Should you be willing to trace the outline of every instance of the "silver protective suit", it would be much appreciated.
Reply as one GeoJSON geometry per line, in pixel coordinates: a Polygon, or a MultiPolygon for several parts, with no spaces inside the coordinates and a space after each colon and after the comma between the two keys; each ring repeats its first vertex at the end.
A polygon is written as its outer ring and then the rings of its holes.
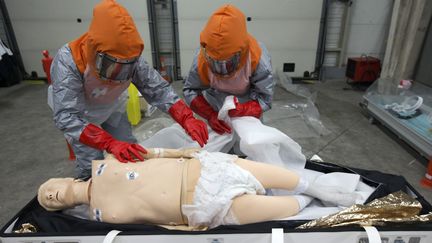
{"type": "MultiPolygon", "coordinates": [[[[271,109],[271,105],[274,91],[275,82],[272,73],[271,58],[269,53],[264,44],[260,43],[259,44],[262,51],[259,63],[249,79],[250,83],[250,88],[246,93],[237,97],[240,103],[243,103],[250,100],[257,100],[261,106],[263,112],[271,109]]],[[[233,94],[226,92],[219,91],[207,85],[204,85],[201,80],[198,73],[198,62],[199,48],[194,57],[191,69],[188,76],[186,77],[184,82],[183,93],[186,101],[189,105],[196,96],[202,94],[211,106],[218,111],[222,106],[225,100],[225,97],[233,94]]]]}
{"type": "MultiPolygon", "coordinates": [[[[79,142],[79,139],[84,128],[90,123],[99,125],[116,139],[128,142],[137,142],[132,134],[132,130],[126,114],[126,104],[128,96],[127,91],[127,87],[119,92],[112,92],[104,90],[97,92],[92,92],[98,95],[117,94],[110,97],[113,100],[102,104],[89,102],[87,93],[89,88],[93,88],[93,91],[99,91],[93,87],[89,86],[75,64],[68,43],[60,48],[53,61],[51,69],[53,104],[53,118],[56,126],[63,132],[66,139],[72,147],[77,159],[76,169],[77,171],[77,178],[87,178],[91,176],[91,161],[97,159],[103,159],[103,151],[97,150],[79,142]]],[[[137,69],[133,77],[132,82],[138,89],[148,103],[165,112],[175,103],[180,99],[174,91],[169,83],[162,78],[159,73],[150,66],[141,55],[138,61],[137,69]]]]}

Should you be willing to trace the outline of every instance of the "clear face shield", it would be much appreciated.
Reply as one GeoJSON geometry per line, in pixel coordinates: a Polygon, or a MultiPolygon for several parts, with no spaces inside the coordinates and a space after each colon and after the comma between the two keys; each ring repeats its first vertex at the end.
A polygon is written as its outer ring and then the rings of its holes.
{"type": "Polygon", "coordinates": [[[207,62],[212,72],[215,74],[223,76],[228,76],[234,73],[237,69],[240,63],[241,57],[241,52],[238,52],[228,59],[224,60],[216,60],[209,56],[207,53],[205,48],[203,48],[203,52],[207,62]]]}
{"type": "Polygon", "coordinates": [[[95,63],[96,72],[101,80],[119,82],[123,82],[130,81],[134,75],[137,61],[139,57],[137,57],[130,59],[119,59],[103,53],[97,53],[95,63]]]}

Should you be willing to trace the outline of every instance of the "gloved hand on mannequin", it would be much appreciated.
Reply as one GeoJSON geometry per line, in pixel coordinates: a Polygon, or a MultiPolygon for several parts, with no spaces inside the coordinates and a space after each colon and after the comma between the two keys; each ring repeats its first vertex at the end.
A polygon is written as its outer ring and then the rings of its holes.
{"type": "Polygon", "coordinates": [[[238,102],[238,101],[237,97],[234,97],[234,100],[236,107],[235,109],[229,111],[229,116],[232,117],[252,116],[257,118],[259,119],[262,114],[262,109],[258,101],[254,100],[249,101],[242,104],[238,102]]]}
{"type": "Polygon", "coordinates": [[[182,126],[185,130],[188,135],[194,140],[198,142],[202,148],[207,142],[208,138],[208,132],[206,124],[202,121],[195,118],[191,109],[187,106],[183,100],[179,100],[173,105],[171,107],[168,111],[172,118],[182,126]]]}
{"type": "Polygon", "coordinates": [[[143,161],[144,159],[143,155],[139,153],[147,154],[147,151],[143,147],[138,144],[133,144],[117,140],[114,138],[107,132],[101,128],[92,124],[88,124],[83,131],[80,136],[79,142],[100,150],[105,150],[109,153],[113,154],[119,161],[124,163],[129,162],[143,161]]]}
{"type": "Polygon", "coordinates": [[[205,99],[202,95],[198,96],[192,100],[191,105],[192,110],[202,117],[208,120],[209,126],[217,133],[221,135],[225,133],[231,133],[231,129],[230,126],[223,121],[218,119],[218,114],[210,105],[205,99]]]}

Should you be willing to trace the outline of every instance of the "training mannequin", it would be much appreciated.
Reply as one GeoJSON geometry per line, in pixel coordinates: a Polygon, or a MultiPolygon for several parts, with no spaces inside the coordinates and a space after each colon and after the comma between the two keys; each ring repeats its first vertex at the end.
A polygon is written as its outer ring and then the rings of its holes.
{"type": "Polygon", "coordinates": [[[296,214],[308,204],[301,195],[285,196],[265,196],[265,188],[277,188],[306,194],[325,201],[347,206],[354,204],[357,195],[353,193],[341,193],[328,190],[302,178],[294,172],[280,167],[238,158],[237,156],[217,152],[211,153],[194,149],[148,149],[145,161],[136,163],[119,163],[112,155],[103,160],[95,160],[92,164],[92,178],[87,181],[75,180],[71,178],[56,178],[48,180],[39,188],[38,201],[46,210],[53,211],[68,208],[81,204],[90,204],[90,217],[97,221],[113,223],[149,223],[169,225],[188,225],[194,227],[214,227],[225,224],[245,224],[284,218],[296,214]]]}

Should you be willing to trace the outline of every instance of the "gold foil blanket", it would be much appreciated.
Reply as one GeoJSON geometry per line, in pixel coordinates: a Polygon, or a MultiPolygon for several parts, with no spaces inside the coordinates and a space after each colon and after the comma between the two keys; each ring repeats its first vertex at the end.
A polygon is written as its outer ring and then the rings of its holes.
{"type": "Polygon", "coordinates": [[[424,215],[418,215],[422,208],[421,203],[401,191],[387,195],[384,197],[376,199],[365,205],[356,204],[337,213],[322,217],[308,222],[296,228],[299,229],[333,227],[351,225],[355,224],[360,225],[376,225],[380,226],[385,225],[386,222],[405,223],[425,222],[432,221],[432,212],[424,215]]]}

